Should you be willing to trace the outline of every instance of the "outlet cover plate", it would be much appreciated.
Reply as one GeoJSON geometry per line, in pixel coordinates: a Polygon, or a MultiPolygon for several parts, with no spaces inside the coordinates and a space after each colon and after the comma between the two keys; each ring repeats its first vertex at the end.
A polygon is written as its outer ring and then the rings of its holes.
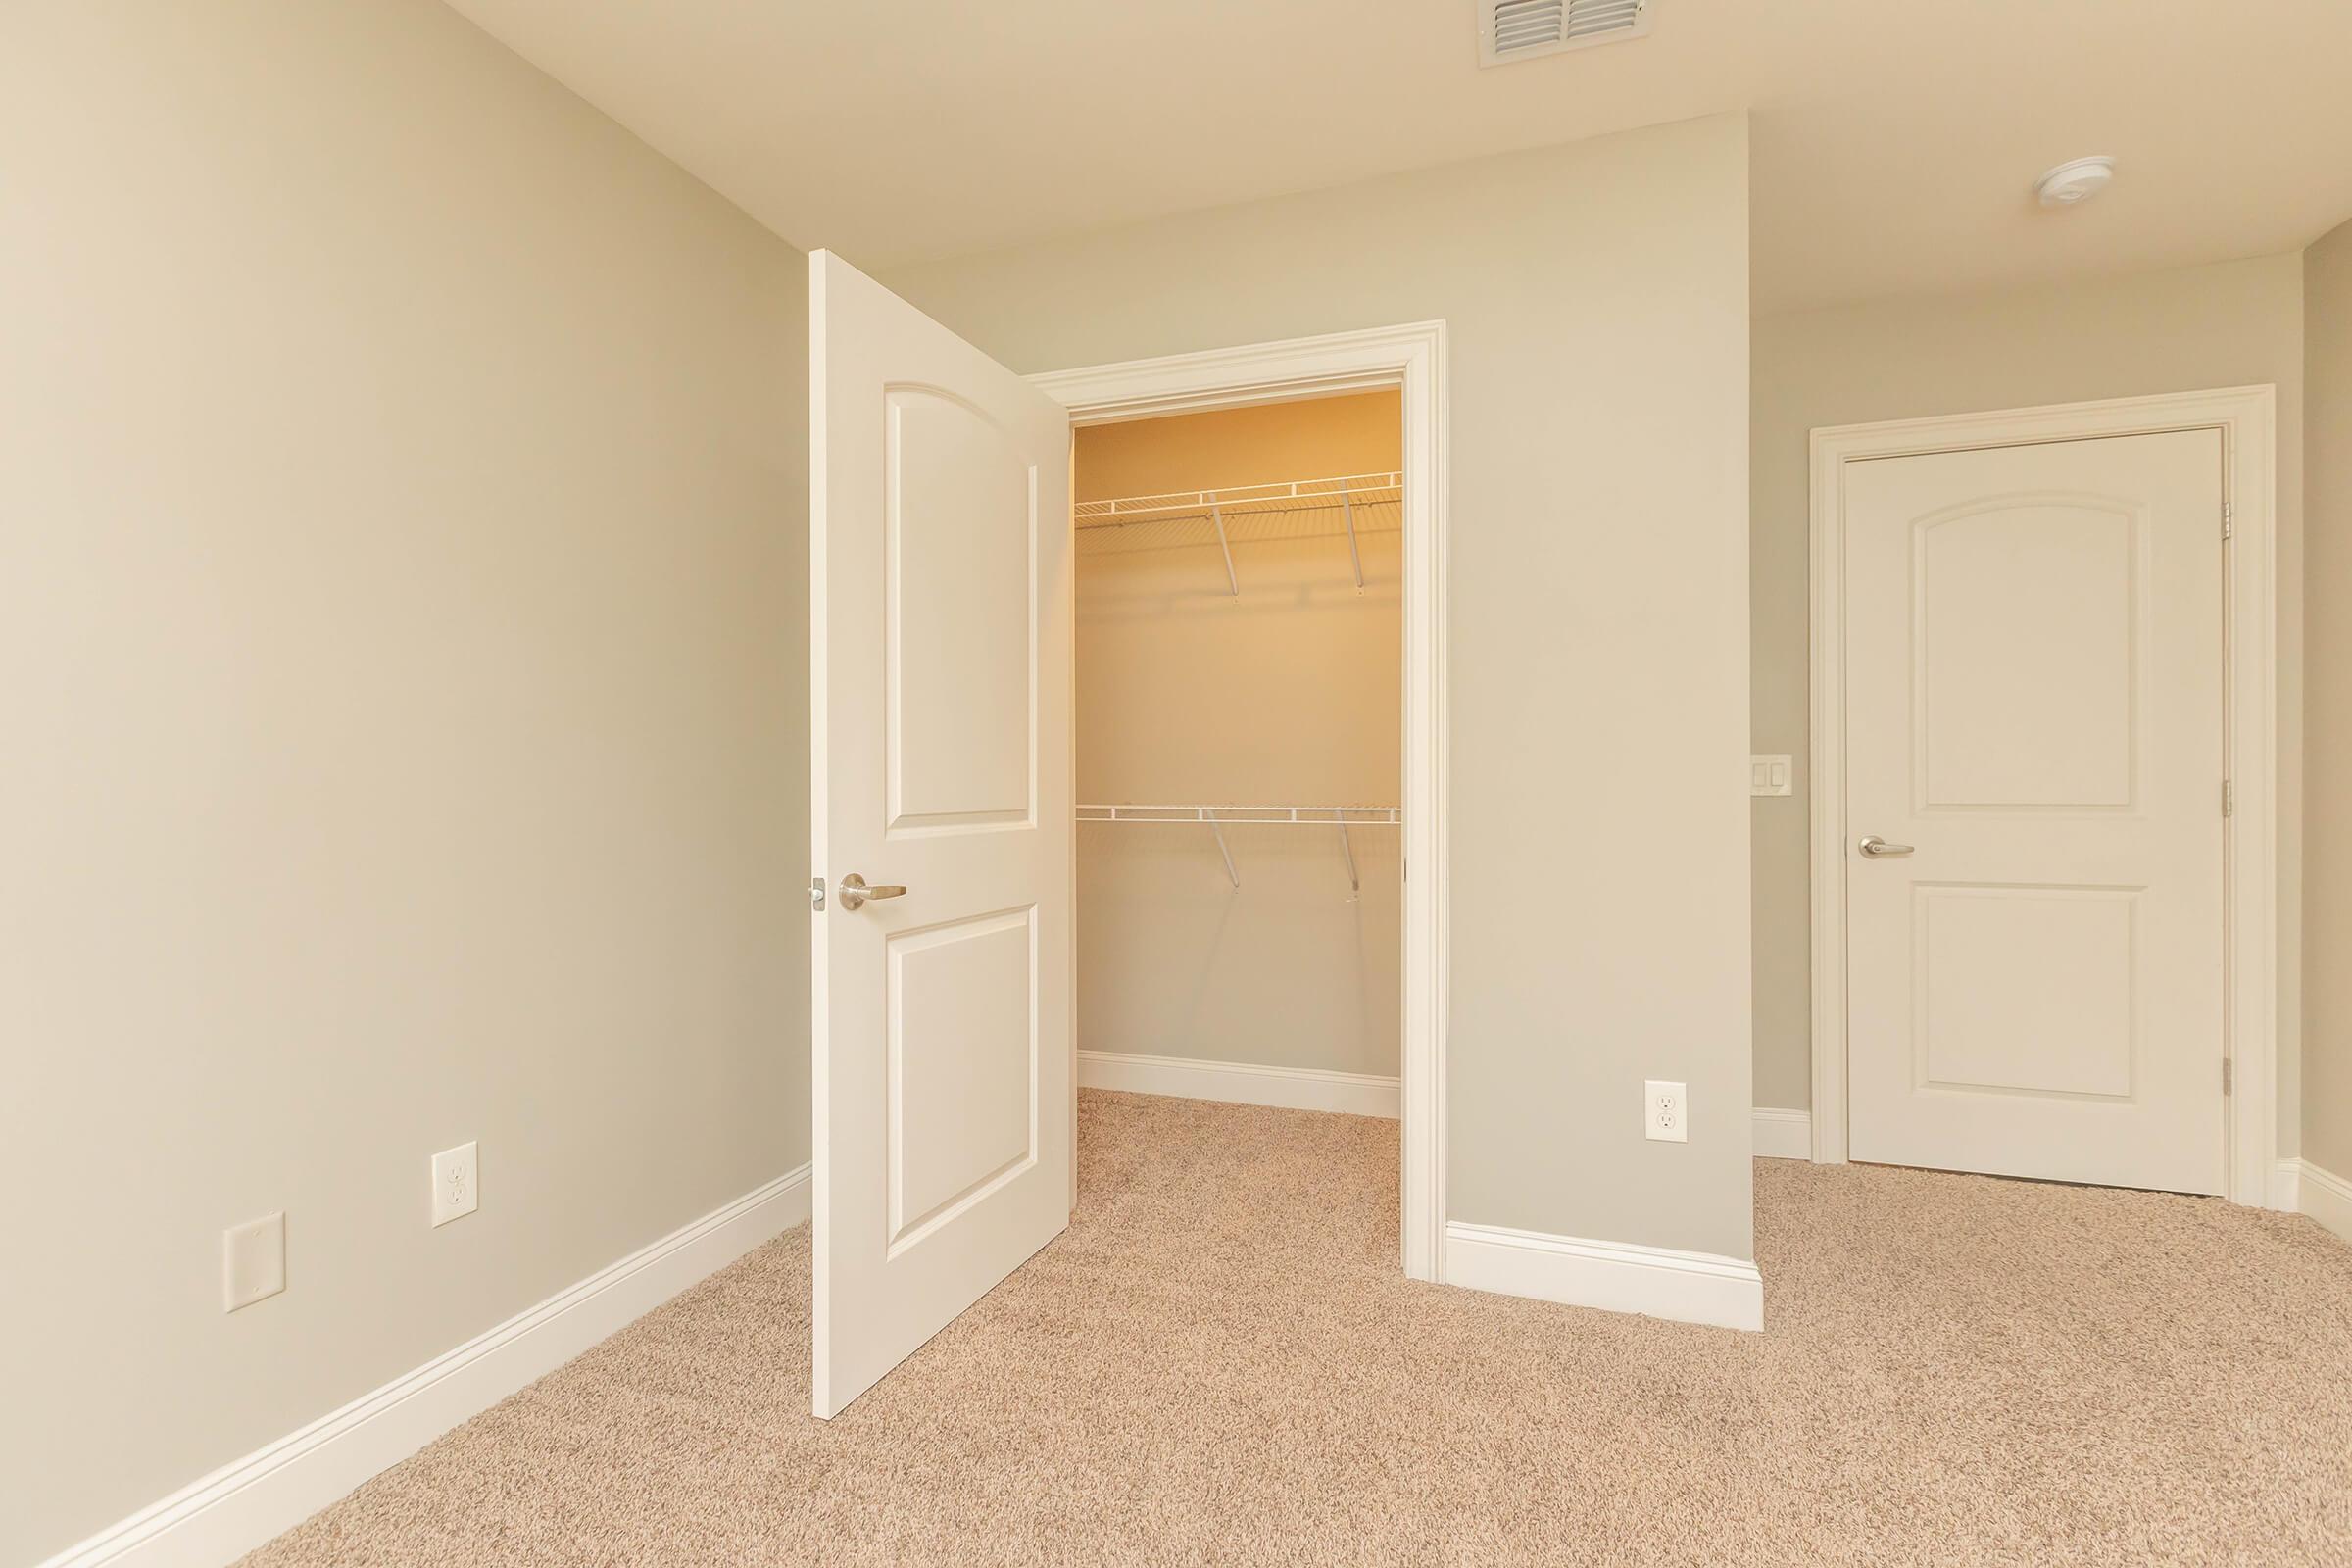
{"type": "Polygon", "coordinates": [[[431,1226],[438,1227],[472,1212],[479,1206],[479,1173],[476,1142],[468,1142],[434,1155],[431,1162],[431,1226]]]}
{"type": "Polygon", "coordinates": [[[285,1215],[280,1211],[228,1228],[222,1232],[223,1282],[223,1311],[233,1312],[285,1290],[285,1215]]]}
{"type": "Polygon", "coordinates": [[[1658,1141],[1688,1142],[1688,1100],[1687,1083],[1651,1080],[1644,1083],[1644,1132],[1648,1139],[1658,1141]]]}

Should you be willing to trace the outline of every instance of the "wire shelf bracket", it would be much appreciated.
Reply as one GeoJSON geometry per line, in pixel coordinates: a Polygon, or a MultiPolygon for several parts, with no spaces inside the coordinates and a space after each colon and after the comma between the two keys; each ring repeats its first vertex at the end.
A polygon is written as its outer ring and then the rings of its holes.
{"type": "Polygon", "coordinates": [[[1365,583],[1355,525],[1352,501],[1347,483],[1342,480],[1340,494],[1356,591],[1362,594],[1365,583]]]}
{"type": "Polygon", "coordinates": [[[1218,849],[1223,859],[1226,873],[1233,888],[1240,889],[1240,879],[1231,852],[1212,809],[1202,808],[1202,813],[1210,826],[1218,849]]]}
{"type": "Polygon", "coordinates": [[[1239,597],[1238,579],[1230,544],[1224,524],[1221,504],[1213,500],[1210,504],[1210,514],[1216,533],[1229,582],[1229,591],[1232,597],[1239,597]]]}

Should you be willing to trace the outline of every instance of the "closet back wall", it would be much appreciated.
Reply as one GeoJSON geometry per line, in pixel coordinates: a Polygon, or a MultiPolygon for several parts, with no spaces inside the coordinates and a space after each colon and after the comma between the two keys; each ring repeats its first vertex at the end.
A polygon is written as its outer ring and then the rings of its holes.
{"type": "MultiPolygon", "coordinates": [[[[1338,511],[1229,518],[1240,594],[1232,594],[1213,530],[1205,523],[1154,523],[1081,533],[1077,573],[1078,795],[1083,803],[1396,806],[1400,788],[1402,614],[1399,509],[1394,502],[1357,511],[1365,586],[1359,594],[1338,511]]],[[[1078,830],[1078,1044],[1084,1050],[1396,1076],[1399,1057],[1400,834],[1392,826],[1349,830],[1362,893],[1352,900],[1337,828],[1242,824],[1224,828],[1242,883],[1233,888],[1208,828],[1193,824],[1081,823],[1078,830]]],[[[1084,428],[1076,436],[1075,496],[1082,501],[1396,470],[1401,460],[1398,395],[1385,392],[1084,428]]]]}

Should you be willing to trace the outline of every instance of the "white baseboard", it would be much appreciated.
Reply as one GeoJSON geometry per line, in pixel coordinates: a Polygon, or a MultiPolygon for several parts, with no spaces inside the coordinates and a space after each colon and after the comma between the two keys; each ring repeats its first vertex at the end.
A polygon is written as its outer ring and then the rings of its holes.
{"type": "MultiPolygon", "coordinates": [[[[1077,1077],[1081,1087],[1309,1110],[1335,1111],[1396,1119],[1400,1115],[1398,1078],[1232,1062],[1083,1050],[1077,1053],[1077,1077]]],[[[1800,1159],[1812,1157],[1809,1111],[1759,1107],[1753,1110],[1753,1152],[1756,1156],[1800,1159]]]]}
{"type": "Polygon", "coordinates": [[[676,1294],[810,1216],[809,1169],[805,1164],[607,1267],[458,1348],[47,1560],[41,1568],[89,1568],[98,1564],[158,1568],[218,1568],[281,1534],[454,1427],[580,1353],[676,1294]]]}
{"type": "Polygon", "coordinates": [[[1812,1154],[1810,1117],[1808,1110],[1757,1107],[1753,1109],[1752,1152],[1753,1156],[1810,1160],[1812,1154]]]}
{"type": "Polygon", "coordinates": [[[2306,1160],[2297,1161],[2299,1168],[2297,1203],[2299,1210],[2341,1239],[2352,1243],[2352,1182],[2306,1160]]]}
{"type": "MultiPolygon", "coordinates": [[[[1396,1119],[1399,1114],[1399,1087],[1397,1078],[1230,1062],[1082,1050],[1077,1053],[1080,1087],[1292,1108],[1343,1112],[1396,1119]]],[[[1804,1110],[1757,1107],[1753,1110],[1752,1151],[1755,1156],[1799,1159],[1811,1158],[1810,1114],[1804,1110]]]]}
{"type": "Polygon", "coordinates": [[[1758,1331],[1763,1327],[1762,1280],[1754,1262],[1727,1256],[1564,1237],[1450,1221],[1446,1230],[1445,1282],[1449,1285],[1691,1323],[1758,1331]]]}
{"type": "Polygon", "coordinates": [[[2277,1211],[2299,1212],[2302,1162],[2296,1158],[2288,1157],[2274,1162],[2263,1206],[2277,1211]]]}
{"type": "Polygon", "coordinates": [[[1081,1087],[1309,1110],[1333,1111],[1396,1119],[1400,1115],[1399,1078],[1083,1050],[1077,1053],[1078,1081],[1081,1087]]]}

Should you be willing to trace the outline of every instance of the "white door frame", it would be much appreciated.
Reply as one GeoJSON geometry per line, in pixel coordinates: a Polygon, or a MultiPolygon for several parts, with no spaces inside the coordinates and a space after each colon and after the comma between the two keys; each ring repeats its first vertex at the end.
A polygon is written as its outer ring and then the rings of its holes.
{"type": "Polygon", "coordinates": [[[1445,322],[1422,322],[1045,373],[1030,379],[1069,408],[1074,425],[1088,425],[1391,387],[1401,389],[1404,639],[1402,833],[1404,858],[1401,1079],[1401,1233],[1403,1273],[1416,1280],[1441,1280],[1446,1217],[1447,922],[1446,650],[1446,386],[1445,322]]]}
{"type": "Polygon", "coordinates": [[[1846,849],[1844,647],[1844,473],[1850,462],[1967,449],[2197,429],[2218,429],[2223,437],[2230,542],[2225,563],[2226,760],[2234,800],[2225,826],[2226,858],[2224,961],[2228,1055],[2234,1076],[2226,1116],[2226,1194],[2240,1204],[2267,1205],[2278,1131],[2276,388],[2265,385],[1814,429],[1811,440],[1811,650],[1812,1160],[1821,1164],[1847,1159],[1846,849]]]}

